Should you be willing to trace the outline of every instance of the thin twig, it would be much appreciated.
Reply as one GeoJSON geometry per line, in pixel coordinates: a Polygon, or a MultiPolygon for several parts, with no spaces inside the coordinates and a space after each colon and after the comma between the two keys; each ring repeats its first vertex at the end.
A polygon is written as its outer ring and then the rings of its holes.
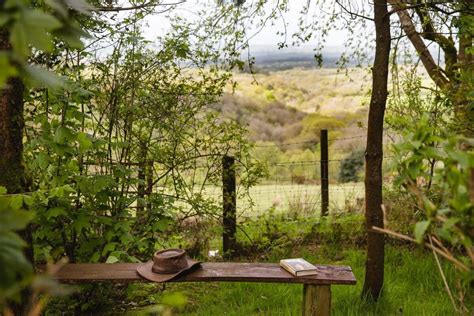
{"type": "MultiPolygon", "coordinates": [[[[449,253],[445,253],[445,252],[431,245],[426,243],[421,244],[428,248],[435,251],[449,261],[450,261],[455,264],[455,266],[459,269],[463,271],[469,271],[469,268],[464,264],[449,253]]],[[[389,230],[373,226],[372,225],[371,230],[373,231],[389,235],[405,240],[410,241],[414,243],[418,243],[416,240],[408,236],[389,230]]]]}
{"type": "Polygon", "coordinates": [[[438,257],[435,251],[434,252],[434,247],[433,245],[431,236],[428,236],[430,243],[431,247],[433,247],[433,254],[435,258],[435,260],[444,284],[449,297],[456,312],[458,311],[454,298],[447,282],[444,272],[442,268],[438,257]]]}

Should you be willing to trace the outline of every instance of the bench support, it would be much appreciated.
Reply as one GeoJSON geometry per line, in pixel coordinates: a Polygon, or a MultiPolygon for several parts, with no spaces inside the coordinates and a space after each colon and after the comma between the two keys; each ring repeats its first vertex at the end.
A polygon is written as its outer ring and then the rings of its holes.
{"type": "Polygon", "coordinates": [[[318,285],[304,284],[303,291],[303,306],[302,311],[303,316],[329,316],[331,309],[331,294],[330,285],[318,285]]]}

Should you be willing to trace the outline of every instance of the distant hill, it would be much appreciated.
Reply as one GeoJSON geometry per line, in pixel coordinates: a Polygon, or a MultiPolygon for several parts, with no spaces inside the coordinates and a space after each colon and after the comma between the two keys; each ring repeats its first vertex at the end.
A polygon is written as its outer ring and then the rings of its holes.
{"type": "MultiPolygon", "coordinates": [[[[265,46],[252,46],[250,49],[250,56],[255,58],[255,67],[260,70],[268,71],[285,70],[296,68],[320,68],[315,57],[315,53],[311,47],[289,48],[278,49],[273,46],[265,46]]],[[[327,49],[323,51],[321,68],[339,68],[338,62],[340,59],[342,52],[340,49],[327,49]]],[[[356,65],[355,61],[348,61],[346,66],[351,67],[356,65]]],[[[246,51],[241,55],[244,59],[248,57],[248,51],[246,51]]]]}
{"type": "MultiPolygon", "coordinates": [[[[254,74],[238,73],[233,76],[238,85],[233,91],[229,89],[222,100],[218,103],[213,105],[213,109],[221,113],[222,117],[237,121],[249,130],[250,140],[258,142],[268,142],[278,144],[290,142],[297,142],[318,141],[319,129],[326,128],[336,135],[357,135],[362,134],[359,125],[365,125],[367,107],[364,105],[368,89],[367,82],[364,78],[366,71],[359,69],[350,69],[347,74],[336,69],[309,69],[295,68],[288,70],[280,70],[254,74]]],[[[281,149],[295,149],[302,146],[281,149]]]]}

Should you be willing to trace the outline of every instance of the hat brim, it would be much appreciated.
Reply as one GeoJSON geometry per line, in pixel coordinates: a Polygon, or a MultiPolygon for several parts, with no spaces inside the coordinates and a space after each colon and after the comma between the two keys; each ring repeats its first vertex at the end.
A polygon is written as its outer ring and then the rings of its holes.
{"type": "Polygon", "coordinates": [[[172,274],[168,274],[156,273],[152,271],[153,261],[150,261],[140,265],[137,268],[137,273],[142,277],[150,281],[159,283],[168,281],[187,271],[188,271],[199,265],[201,262],[189,258],[185,258],[188,264],[188,267],[182,270],[172,274]]]}

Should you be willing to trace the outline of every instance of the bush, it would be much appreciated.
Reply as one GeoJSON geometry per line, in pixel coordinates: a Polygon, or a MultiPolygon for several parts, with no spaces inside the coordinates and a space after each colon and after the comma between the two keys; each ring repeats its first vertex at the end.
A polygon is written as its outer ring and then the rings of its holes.
{"type": "Polygon", "coordinates": [[[339,178],[340,182],[344,183],[351,182],[355,182],[359,181],[359,173],[364,165],[364,151],[359,150],[351,153],[349,156],[342,160],[339,173],[339,178]]]}

